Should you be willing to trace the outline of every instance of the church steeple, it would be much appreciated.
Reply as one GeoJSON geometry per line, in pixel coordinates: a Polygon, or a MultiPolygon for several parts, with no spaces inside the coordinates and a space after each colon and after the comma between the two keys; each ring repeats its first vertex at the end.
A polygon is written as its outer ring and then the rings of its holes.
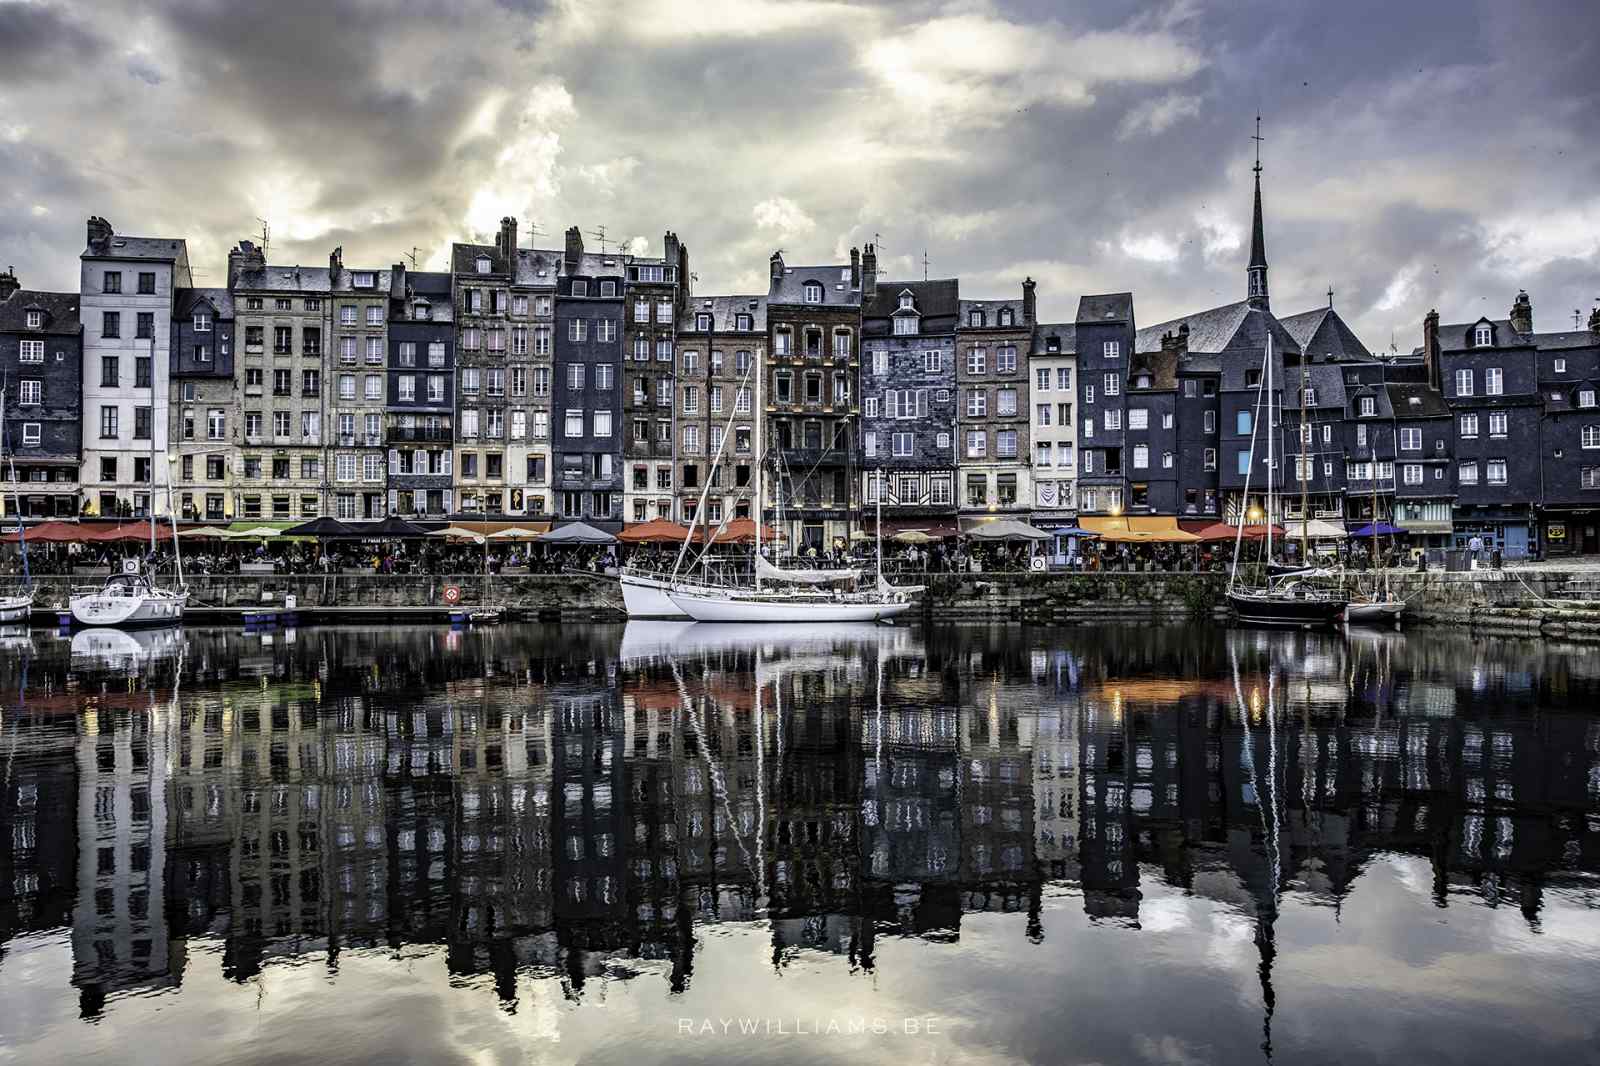
{"type": "Polygon", "coordinates": [[[1268,308],[1268,288],[1261,192],[1261,179],[1260,146],[1262,139],[1259,132],[1261,120],[1259,114],[1256,119],[1256,133],[1253,138],[1256,143],[1256,160],[1254,166],[1254,203],[1252,232],[1251,255],[1247,271],[1247,293],[1251,305],[1264,309],[1268,308]]]}

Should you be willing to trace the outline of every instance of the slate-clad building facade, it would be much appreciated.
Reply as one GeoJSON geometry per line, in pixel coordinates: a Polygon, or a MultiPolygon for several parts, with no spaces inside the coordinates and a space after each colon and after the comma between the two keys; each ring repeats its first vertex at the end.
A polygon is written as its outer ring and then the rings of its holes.
{"type": "Polygon", "coordinates": [[[949,527],[955,515],[956,452],[955,447],[957,324],[960,307],[959,286],[955,279],[901,282],[876,279],[876,248],[867,244],[864,254],[861,354],[861,414],[860,425],[863,517],[869,525],[875,522],[880,502],[886,533],[893,527],[949,527]]]}
{"type": "Polygon", "coordinates": [[[453,471],[453,443],[456,336],[451,274],[442,272],[409,272],[397,265],[391,285],[401,295],[391,301],[387,335],[388,357],[384,437],[387,450],[387,512],[404,516],[440,516],[454,512],[453,471]]]}
{"type": "Polygon", "coordinates": [[[1125,399],[1123,394],[1136,331],[1131,292],[1081,297],[1075,322],[1079,392],[1079,466],[1078,489],[1080,514],[1117,516],[1126,508],[1125,399]]]}
{"type": "Polygon", "coordinates": [[[559,520],[580,520],[607,530],[621,529],[622,477],[621,429],[623,410],[620,378],[624,272],[621,256],[586,253],[577,226],[567,230],[565,254],[555,302],[555,380],[553,402],[555,472],[551,475],[559,520]]]}
{"type": "Polygon", "coordinates": [[[226,288],[180,289],[175,297],[170,368],[172,398],[169,414],[176,464],[173,488],[181,519],[220,522],[227,520],[231,477],[229,424],[240,400],[235,375],[233,296],[226,288]]]}
{"type": "Polygon", "coordinates": [[[82,360],[78,294],[20,289],[16,275],[9,270],[0,274],[0,381],[4,382],[5,462],[0,465],[0,481],[6,488],[0,514],[44,518],[74,517],[79,511],[79,468],[82,444],[82,360]],[[14,462],[17,483],[10,482],[14,462]]]}
{"type": "Polygon", "coordinates": [[[661,258],[613,255],[602,259],[623,260],[625,308],[622,375],[623,424],[618,429],[626,473],[621,515],[631,522],[672,517],[671,480],[673,476],[676,357],[675,352],[677,329],[688,288],[688,252],[670,230],[664,236],[661,258]]]}

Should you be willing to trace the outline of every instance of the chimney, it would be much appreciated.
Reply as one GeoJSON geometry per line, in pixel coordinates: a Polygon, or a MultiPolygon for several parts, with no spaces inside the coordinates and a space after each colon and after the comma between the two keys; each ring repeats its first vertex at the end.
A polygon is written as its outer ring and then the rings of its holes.
{"type": "Polygon", "coordinates": [[[878,278],[875,244],[865,244],[862,259],[862,268],[861,287],[864,300],[874,296],[878,278]]]}
{"type": "Polygon", "coordinates": [[[576,271],[584,251],[584,247],[581,232],[578,226],[571,226],[565,232],[565,273],[570,275],[576,271]]]}
{"type": "Polygon", "coordinates": [[[15,292],[19,290],[20,286],[14,266],[10,266],[4,272],[0,272],[0,301],[6,300],[15,292]]]}
{"type": "Polygon", "coordinates": [[[91,216],[87,222],[87,243],[90,248],[103,248],[109,241],[113,234],[113,229],[107,220],[98,216],[91,216]]]}
{"type": "Polygon", "coordinates": [[[1022,284],[1023,298],[1023,324],[1030,326],[1034,325],[1036,321],[1036,283],[1031,277],[1027,277],[1022,284]]]}
{"type": "Polygon", "coordinates": [[[391,277],[390,298],[396,300],[405,300],[407,295],[407,288],[406,267],[404,263],[394,263],[391,268],[391,277]]]}
{"type": "Polygon", "coordinates": [[[1592,312],[1588,320],[1588,328],[1591,333],[1600,334],[1600,307],[1596,307],[1592,312]]]}
{"type": "MultiPolygon", "coordinates": [[[[672,267],[678,266],[679,252],[680,246],[676,234],[669,230],[665,232],[663,240],[663,259],[667,266],[672,267]]],[[[688,279],[682,278],[676,279],[680,285],[688,279]]]]}
{"type": "Polygon", "coordinates": [[[517,221],[514,217],[506,216],[501,219],[499,234],[497,240],[497,247],[502,258],[510,264],[514,258],[517,247],[517,221]]]}
{"type": "Polygon", "coordinates": [[[1439,335],[1439,315],[1436,309],[1431,309],[1424,318],[1423,329],[1423,361],[1430,387],[1436,390],[1442,389],[1439,335]]]}
{"type": "Polygon", "coordinates": [[[862,281],[860,253],[858,247],[852,246],[850,250],[851,286],[852,290],[860,290],[862,281]]]}
{"type": "Polygon", "coordinates": [[[769,260],[770,272],[770,278],[773,282],[781,280],[785,272],[785,266],[781,250],[773,253],[769,260]]]}
{"type": "Polygon", "coordinates": [[[244,272],[264,269],[265,263],[263,252],[250,240],[240,240],[236,249],[229,251],[228,262],[228,286],[230,290],[236,287],[240,275],[244,272]]]}
{"type": "Polygon", "coordinates": [[[1510,311],[1510,322],[1513,329],[1524,335],[1533,333],[1533,315],[1530,298],[1525,290],[1520,290],[1510,311]]]}
{"type": "Polygon", "coordinates": [[[338,277],[343,269],[342,256],[342,246],[338,246],[330,253],[329,262],[330,283],[337,283],[338,277]]]}

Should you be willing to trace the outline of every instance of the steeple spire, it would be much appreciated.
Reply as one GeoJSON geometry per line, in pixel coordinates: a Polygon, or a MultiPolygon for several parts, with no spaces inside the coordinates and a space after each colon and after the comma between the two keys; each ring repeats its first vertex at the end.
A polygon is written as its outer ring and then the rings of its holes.
{"type": "Polygon", "coordinates": [[[1247,294],[1252,305],[1265,309],[1268,305],[1267,260],[1266,262],[1261,191],[1261,176],[1260,147],[1263,139],[1259,133],[1261,120],[1259,114],[1256,118],[1256,132],[1252,139],[1256,142],[1256,160],[1254,166],[1254,203],[1252,233],[1251,256],[1247,269],[1247,294]]]}

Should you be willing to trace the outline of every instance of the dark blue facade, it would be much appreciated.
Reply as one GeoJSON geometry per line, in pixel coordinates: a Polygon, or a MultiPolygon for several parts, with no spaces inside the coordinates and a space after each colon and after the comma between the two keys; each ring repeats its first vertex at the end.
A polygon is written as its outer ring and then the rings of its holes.
{"type": "Polygon", "coordinates": [[[389,512],[401,514],[443,514],[454,510],[452,458],[456,388],[456,338],[450,273],[410,272],[404,274],[403,299],[392,300],[388,331],[385,430],[388,459],[389,512]]]}
{"type": "Polygon", "coordinates": [[[555,514],[562,519],[579,519],[602,528],[617,529],[621,526],[623,478],[622,467],[623,402],[622,357],[623,279],[620,271],[608,274],[589,261],[600,257],[584,255],[573,266],[591,273],[564,272],[558,283],[555,305],[554,374],[551,426],[554,461],[555,514]],[[601,297],[602,290],[615,294],[601,297]],[[603,290],[603,282],[613,283],[603,290]]]}
{"type": "Polygon", "coordinates": [[[1124,487],[1128,464],[1125,429],[1127,371],[1134,348],[1135,325],[1131,293],[1118,293],[1081,298],[1076,321],[1077,364],[1079,387],[1079,473],[1078,484],[1079,508],[1081,514],[1114,514],[1125,508],[1124,487]]]}
{"type": "MultiPolygon", "coordinates": [[[[77,294],[14,290],[0,300],[0,379],[5,386],[4,468],[0,470],[0,480],[9,479],[11,462],[15,462],[18,485],[5,485],[3,513],[16,514],[18,502],[23,515],[39,517],[69,517],[78,513],[78,469],[81,453],[81,338],[77,294]]],[[[0,292],[3,296],[16,281],[9,272],[0,276],[6,284],[0,292]]]]}

